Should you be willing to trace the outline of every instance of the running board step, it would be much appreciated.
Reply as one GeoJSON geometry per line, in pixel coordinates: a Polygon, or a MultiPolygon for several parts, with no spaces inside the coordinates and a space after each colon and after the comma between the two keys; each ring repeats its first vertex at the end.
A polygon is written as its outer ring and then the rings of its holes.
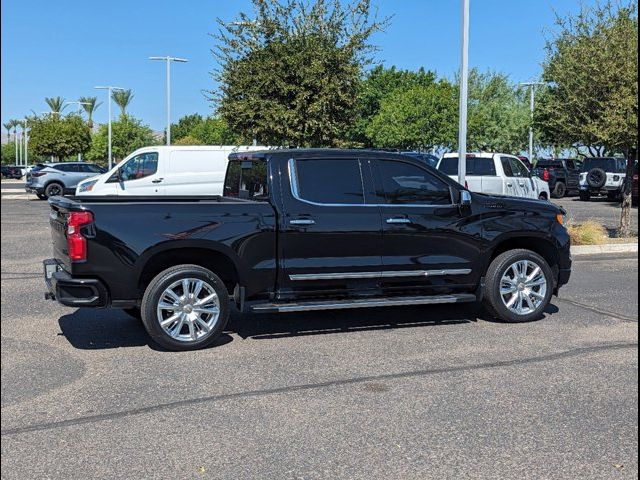
{"type": "Polygon", "coordinates": [[[252,305],[251,310],[255,312],[275,312],[282,313],[289,312],[316,311],[342,309],[399,306],[435,304],[447,304],[475,302],[477,299],[475,294],[452,294],[448,295],[397,297],[359,299],[351,299],[327,301],[294,302],[286,303],[267,303],[252,305]]]}

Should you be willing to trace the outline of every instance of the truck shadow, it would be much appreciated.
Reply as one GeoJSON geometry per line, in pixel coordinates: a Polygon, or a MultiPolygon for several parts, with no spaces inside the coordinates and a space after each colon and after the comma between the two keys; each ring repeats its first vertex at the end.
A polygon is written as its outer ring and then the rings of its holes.
{"type": "MultiPolygon", "coordinates": [[[[486,316],[482,308],[475,304],[380,308],[282,314],[266,314],[240,313],[233,308],[227,329],[213,348],[232,342],[234,333],[243,339],[268,340],[290,337],[350,333],[368,331],[431,327],[468,324],[480,320],[501,323],[486,316]]],[[[60,317],[59,322],[61,333],[75,349],[96,350],[147,346],[153,350],[165,351],[151,340],[140,321],[119,310],[79,309],[70,314],[60,317]]],[[[545,311],[546,316],[552,316],[560,310],[552,303],[545,311]]]]}

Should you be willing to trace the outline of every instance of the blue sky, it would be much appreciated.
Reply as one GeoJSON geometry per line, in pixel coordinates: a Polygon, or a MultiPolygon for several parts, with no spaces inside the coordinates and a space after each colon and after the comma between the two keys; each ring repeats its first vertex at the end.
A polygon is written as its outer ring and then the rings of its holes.
{"type": "MultiPolygon", "coordinates": [[[[182,115],[195,112],[206,114],[212,111],[201,91],[215,87],[209,75],[215,64],[210,52],[215,42],[208,34],[216,30],[215,17],[231,20],[241,11],[251,9],[249,0],[186,0],[180,1],[150,0],[110,0],[103,2],[68,0],[22,0],[1,2],[1,121],[24,116],[32,110],[39,112],[48,110],[43,97],[60,95],[69,100],[94,94],[104,101],[105,92],[92,90],[95,85],[110,84],[133,89],[135,97],[129,111],[158,131],[165,125],[164,80],[163,63],[146,60],[151,55],[173,55],[189,58],[188,64],[174,64],[172,87],[172,116],[174,121],[182,115]]],[[[553,27],[554,11],[562,15],[579,10],[579,0],[471,0],[470,66],[507,73],[516,82],[539,76],[544,56],[544,31],[553,27]]],[[[460,0],[378,0],[379,15],[394,15],[388,30],[373,37],[380,49],[378,60],[385,64],[410,69],[424,67],[446,76],[454,76],[459,64],[460,0]]],[[[106,122],[107,110],[104,104],[96,113],[97,122],[106,122]]]]}

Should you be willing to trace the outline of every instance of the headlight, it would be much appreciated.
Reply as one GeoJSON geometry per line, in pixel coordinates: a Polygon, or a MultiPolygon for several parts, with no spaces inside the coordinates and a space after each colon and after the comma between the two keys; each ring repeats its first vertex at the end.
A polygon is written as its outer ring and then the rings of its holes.
{"type": "Polygon", "coordinates": [[[97,182],[97,180],[93,180],[95,181],[91,181],[83,183],[78,186],[78,193],[88,192],[91,191],[97,182]]]}

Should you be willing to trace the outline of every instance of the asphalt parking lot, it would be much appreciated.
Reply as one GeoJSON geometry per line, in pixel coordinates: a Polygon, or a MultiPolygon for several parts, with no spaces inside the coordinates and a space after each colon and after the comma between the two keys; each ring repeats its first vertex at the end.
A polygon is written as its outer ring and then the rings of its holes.
{"type": "Polygon", "coordinates": [[[2,313],[2,478],[231,478],[352,479],[531,478],[637,478],[638,364],[638,256],[582,257],[576,261],[573,279],[540,322],[512,325],[487,321],[475,307],[421,307],[288,315],[233,315],[227,334],[216,348],[196,352],[170,353],[151,344],[139,323],[120,311],[69,309],[43,299],[40,261],[51,253],[45,201],[2,200],[2,313]]]}

